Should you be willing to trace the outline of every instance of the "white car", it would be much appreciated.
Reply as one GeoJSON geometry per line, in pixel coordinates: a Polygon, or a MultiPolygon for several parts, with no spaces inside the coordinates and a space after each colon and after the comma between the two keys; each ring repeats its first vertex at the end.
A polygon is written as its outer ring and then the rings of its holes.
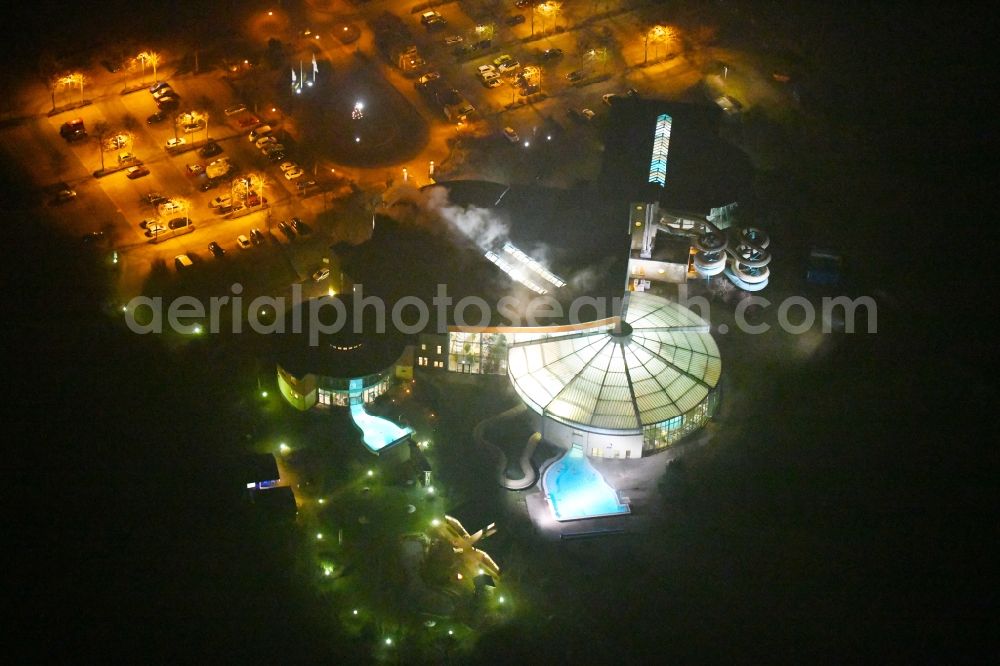
{"type": "Polygon", "coordinates": [[[146,226],[145,232],[145,236],[150,237],[154,237],[160,234],[164,233],[169,230],[164,226],[158,223],[151,223],[146,226]]]}
{"type": "Polygon", "coordinates": [[[230,116],[235,115],[242,112],[246,110],[246,106],[242,104],[238,104],[225,108],[225,115],[230,116]]]}
{"type": "Polygon", "coordinates": [[[501,80],[499,76],[493,75],[495,76],[487,76],[481,77],[482,84],[487,88],[494,88],[498,87],[502,84],[501,80]]]}
{"type": "Polygon", "coordinates": [[[321,268],[312,274],[312,279],[317,282],[319,282],[329,277],[330,273],[330,268],[321,268]]]}
{"type": "Polygon", "coordinates": [[[481,77],[492,75],[497,75],[496,69],[493,65],[485,64],[477,67],[477,75],[481,77]]]}
{"type": "Polygon", "coordinates": [[[243,235],[239,235],[237,238],[237,243],[240,249],[248,249],[251,247],[251,243],[247,236],[243,235]]]}
{"type": "Polygon", "coordinates": [[[257,148],[263,148],[266,144],[277,143],[277,139],[272,136],[266,136],[257,140],[255,144],[257,148]]]}
{"type": "Polygon", "coordinates": [[[509,127],[505,127],[503,130],[503,134],[507,140],[513,143],[518,143],[520,140],[519,136],[513,128],[509,127]]]}
{"type": "Polygon", "coordinates": [[[464,41],[463,37],[458,35],[453,35],[445,38],[443,43],[447,46],[451,46],[459,44],[464,41]]]}
{"type": "Polygon", "coordinates": [[[290,170],[298,168],[296,164],[292,162],[288,161],[280,164],[279,167],[281,171],[286,172],[290,170]]]}
{"type": "Polygon", "coordinates": [[[290,181],[300,177],[304,174],[303,170],[297,167],[284,171],[285,178],[290,181]]]}
{"type": "Polygon", "coordinates": [[[180,210],[183,208],[181,204],[175,201],[171,200],[167,200],[159,205],[158,209],[161,215],[166,215],[180,210]]]}
{"type": "Polygon", "coordinates": [[[177,138],[172,138],[167,140],[165,145],[167,149],[175,148],[185,144],[186,143],[186,139],[182,137],[177,138]]]}
{"type": "Polygon", "coordinates": [[[217,208],[225,207],[231,205],[232,199],[230,195],[223,195],[215,198],[209,203],[210,207],[217,208]]]}
{"type": "Polygon", "coordinates": [[[581,114],[588,120],[592,120],[595,115],[594,111],[588,108],[581,109],[581,114]]]}
{"type": "Polygon", "coordinates": [[[263,125],[254,129],[249,132],[248,137],[249,141],[254,142],[273,131],[272,127],[268,125],[263,125]]]}

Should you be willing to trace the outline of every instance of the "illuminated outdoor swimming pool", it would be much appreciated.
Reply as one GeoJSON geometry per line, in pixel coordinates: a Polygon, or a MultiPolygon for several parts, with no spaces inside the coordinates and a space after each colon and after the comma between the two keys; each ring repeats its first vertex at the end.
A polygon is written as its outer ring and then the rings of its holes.
{"type": "Polygon", "coordinates": [[[411,428],[403,428],[386,419],[368,414],[364,409],[363,403],[359,402],[351,405],[350,410],[353,421],[362,433],[365,445],[372,451],[376,453],[387,446],[405,437],[413,432],[411,428]]]}
{"type": "Polygon", "coordinates": [[[581,449],[574,447],[564,456],[549,467],[543,477],[543,488],[556,519],[562,521],[625,514],[630,512],[628,505],[620,502],[617,492],[588,461],[581,449]]]}

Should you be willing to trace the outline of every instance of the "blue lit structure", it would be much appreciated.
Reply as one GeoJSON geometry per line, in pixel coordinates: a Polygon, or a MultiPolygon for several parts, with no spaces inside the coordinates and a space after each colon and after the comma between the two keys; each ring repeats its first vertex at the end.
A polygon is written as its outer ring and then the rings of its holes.
{"type": "Polygon", "coordinates": [[[382,450],[407,440],[412,433],[413,429],[400,427],[388,419],[371,415],[365,411],[362,397],[363,381],[359,378],[350,380],[351,401],[350,410],[352,419],[356,427],[362,432],[364,444],[372,453],[379,454],[382,450]]]}
{"type": "Polygon", "coordinates": [[[660,114],[656,121],[649,177],[649,182],[664,186],[665,184],[672,119],[668,114],[660,114]]]}
{"type": "Polygon", "coordinates": [[[565,521],[625,514],[631,513],[628,504],[621,501],[616,490],[608,484],[596,469],[590,463],[580,447],[574,446],[561,458],[550,466],[545,472],[542,480],[544,493],[549,502],[553,514],[558,521],[565,521]]]}

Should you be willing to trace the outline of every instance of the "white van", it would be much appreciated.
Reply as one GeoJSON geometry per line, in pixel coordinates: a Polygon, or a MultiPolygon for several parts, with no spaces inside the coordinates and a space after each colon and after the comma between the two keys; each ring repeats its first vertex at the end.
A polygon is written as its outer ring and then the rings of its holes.
{"type": "Polygon", "coordinates": [[[179,270],[191,267],[193,263],[190,258],[186,254],[182,254],[175,257],[175,267],[179,270]]]}

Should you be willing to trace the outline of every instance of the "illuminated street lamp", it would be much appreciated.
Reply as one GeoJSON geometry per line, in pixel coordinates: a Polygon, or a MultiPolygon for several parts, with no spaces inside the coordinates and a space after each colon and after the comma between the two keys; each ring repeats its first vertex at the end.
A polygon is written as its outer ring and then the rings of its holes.
{"type": "Polygon", "coordinates": [[[667,26],[656,25],[649,29],[644,36],[644,63],[648,62],[648,44],[653,41],[654,47],[654,60],[658,57],[659,44],[669,42],[673,40],[675,36],[675,32],[671,27],[667,26]]]}
{"type": "MultiPolygon", "coordinates": [[[[561,3],[556,2],[553,0],[548,0],[538,5],[533,8],[532,17],[534,12],[538,12],[542,18],[541,27],[541,31],[545,32],[545,19],[551,17],[553,21],[552,25],[555,29],[555,19],[561,9],[561,3]]],[[[534,26],[532,20],[532,34],[534,34],[534,26]]]]}
{"type": "Polygon", "coordinates": [[[84,86],[85,78],[83,74],[78,72],[74,72],[63,76],[57,81],[64,86],[70,86],[79,84],[80,88],[80,103],[84,103],[84,86]]]}
{"type": "Polygon", "coordinates": [[[606,69],[606,65],[608,54],[606,46],[592,49],[586,53],[589,60],[594,61],[598,60],[602,63],[601,68],[602,73],[604,73],[606,69]]]}
{"type": "Polygon", "coordinates": [[[153,84],[157,83],[157,72],[156,68],[160,61],[160,56],[157,52],[151,51],[144,51],[138,54],[136,58],[142,65],[142,76],[144,77],[145,66],[148,62],[152,66],[154,79],[153,84]]]}
{"type": "Polygon", "coordinates": [[[361,120],[364,116],[363,112],[364,106],[361,101],[357,101],[354,106],[352,112],[352,119],[357,120],[361,120]]]}

